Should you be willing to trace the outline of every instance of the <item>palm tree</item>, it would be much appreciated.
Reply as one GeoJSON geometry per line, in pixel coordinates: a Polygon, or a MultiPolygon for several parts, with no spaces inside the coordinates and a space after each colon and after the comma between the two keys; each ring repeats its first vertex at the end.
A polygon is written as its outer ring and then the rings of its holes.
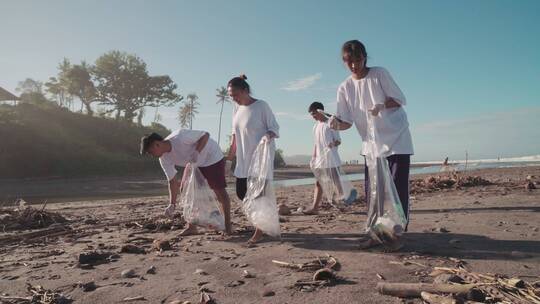
{"type": "Polygon", "coordinates": [[[198,113],[197,109],[199,104],[198,100],[197,102],[198,96],[194,93],[192,93],[187,95],[186,100],[187,98],[187,103],[185,106],[187,113],[188,111],[189,119],[189,124],[191,130],[192,128],[194,115],[198,113]]]}
{"type": "Polygon", "coordinates": [[[221,104],[219,120],[218,139],[218,146],[220,143],[221,127],[223,110],[225,102],[230,102],[230,99],[226,88],[222,86],[222,87],[216,89],[218,100],[216,103],[221,104]]]}
{"type": "Polygon", "coordinates": [[[179,110],[179,114],[178,118],[181,126],[184,128],[188,126],[192,129],[194,116],[198,113],[197,109],[198,109],[199,102],[197,101],[198,97],[195,93],[192,93],[188,95],[187,94],[186,99],[182,105],[179,110]]]}

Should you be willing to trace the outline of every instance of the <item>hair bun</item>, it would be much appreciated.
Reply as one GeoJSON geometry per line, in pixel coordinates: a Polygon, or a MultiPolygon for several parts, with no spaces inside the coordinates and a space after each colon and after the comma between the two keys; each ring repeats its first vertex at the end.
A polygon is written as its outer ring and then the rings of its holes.
{"type": "Polygon", "coordinates": [[[241,74],[240,76],[239,74],[239,78],[244,79],[242,80],[247,80],[248,79],[246,75],[245,74],[241,74]]]}

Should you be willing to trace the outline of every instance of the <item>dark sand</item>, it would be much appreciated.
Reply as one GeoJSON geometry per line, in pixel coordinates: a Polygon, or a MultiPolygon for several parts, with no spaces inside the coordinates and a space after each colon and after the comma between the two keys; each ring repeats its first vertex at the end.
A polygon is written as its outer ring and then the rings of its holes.
{"type": "MultiPolygon", "coordinates": [[[[167,197],[112,199],[47,205],[47,210],[56,211],[73,220],[70,226],[96,232],[87,236],[51,238],[45,242],[29,244],[19,243],[3,245],[0,251],[0,292],[15,296],[26,296],[25,284],[39,285],[60,291],[74,299],[76,303],[117,303],[127,297],[143,296],[147,300],[134,303],[166,303],[177,300],[199,303],[200,286],[204,286],[217,303],[402,303],[401,299],[380,295],[374,290],[381,274],[388,282],[411,282],[430,281],[426,274],[432,266],[455,266],[449,257],[463,259],[471,271],[497,273],[522,277],[528,281],[537,281],[540,269],[540,190],[525,191],[525,180],[528,175],[540,176],[540,167],[493,169],[467,172],[494,181],[495,185],[421,193],[413,196],[411,221],[406,238],[406,245],[401,252],[389,254],[378,251],[359,250],[357,244],[364,227],[366,207],[359,203],[343,213],[329,207],[316,216],[293,215],[284,217],[286,222],[282,223],[282,240],[268,240],[253,248],[243,246],[249,235],[249,226],[239,207],[240,202],[234,197],[232,216],[236,233],[231,239],[223,240],[212,232],[196,236],[178,237],[179,230],[155,232],[140,228],[111,225],[106,229],[97,225],[128,219],[135,221],[144,216],[153,217],[162,213],[167,201],[167,197]],[[340,260],[341,268],[337,273],[343,280],[336,285],[305,291],[292,287],[297,280],[310,280],[312,272],[300,272],[276,266],[271,261],[305,262],[329,254],[340,260]],[[150,250],[151,243],[140,244],[150,253],[144,254],[120,253],[116,261],[97,265],[92,269],[82,269],[76,265],[76,255],[82,251],[100,248],[118,253],[121,246],[138,237],[151,239],[163,238],[171,240],[173,249],[160,253],[150,250]],[[93,281],[98,286],[97,290],[86,292],[74,285],[78,282],[86,283],[93,281]],[[134,278],[121,278],[120,273],[126,269],[134,269],[138,275],[134,278]],[[430,268],[413,264],[406,266],[389,263],[411,259],[430,268]],[[248,270],[256,278],[242,278],[243,270],[248,270]],[[275,296],[262,297],[263,290],[275,291],[275,296]],[[156,274],[146,274],[146,270],[152,265],[156,267],[156,274]],[[196,269],[202,269],[208,275],[194,274],[196,269]],[[241,280],[244,284],[235,287],[230,283],[241,280]],[[448,233],[438,232],[441,228],[447,229],[448,233]]],[[[311,203],[312,185],[276,189],[277,201],[295,208],[311,203]]],[[[354,183],[362,194],[361,183],[354,183]]],[[[2,233],[1,238],[13,233],[2,233]]],[[[418,299],[411,303],[421,303],[418,299]]]]}

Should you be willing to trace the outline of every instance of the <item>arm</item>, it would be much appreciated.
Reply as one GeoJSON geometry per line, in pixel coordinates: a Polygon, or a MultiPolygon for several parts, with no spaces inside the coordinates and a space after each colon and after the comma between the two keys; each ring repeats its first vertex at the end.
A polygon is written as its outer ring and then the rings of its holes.
{"type": "Polygon", "coordinates": [[[401,104],[399,102],[392,98],[388,98],[385,102],[385,108],[394,108],[401,107],[401,104]]]}
{"type": "Polygon", "coordinates": [[[352,113],[347,102],[347,95],[344,88],[340,87],[337,92],[337,115],[331,117],[329,122],[332,129],[337,130],[346,130],[351,128],[353,120],[352,113]]]}
{"type": "Polygon", "coordinates": [[[333,116],[330,120],[330,125],[332,129],[337,130],[345,130],[349,129],[352,125],[353,124],[340,120],[340,119],[333,116]]]}
{"type": "Polygon", "coordinates": [[[236,141],[235,134],[232,134],[231,146],[230,146],[228,155],[227,156],[227,160],[231,161],[234,160],[234,159],[236,155],[236,141]]]}
{"type": "Polygon", "coordinates": [[[176,204],[177,196],[179,191],[180,185],[177,179],[175,178],[174,178],[169,181],[169,205],[174,205],[176,204]]]}
{"type": "Polygon", "coordinates": [[[205,132],[203,136],[196,142],[196,148],[195,148],[199,153],[203,150],[207,143],[209,139],[209,133],[207,132],[205,132]]]}

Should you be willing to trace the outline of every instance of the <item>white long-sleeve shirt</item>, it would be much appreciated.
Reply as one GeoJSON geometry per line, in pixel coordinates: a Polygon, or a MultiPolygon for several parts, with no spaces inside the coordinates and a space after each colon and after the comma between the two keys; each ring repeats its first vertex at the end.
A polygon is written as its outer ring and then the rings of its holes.
{"type": "Polygon", "coordinates": [[[233,112],[232,127],[232,133],[234,134],[236,142],[236,165],[234,175],[239,178],[247,178],[249,167],[253,153],[264,135],[269,131],[273,132],[279,138],[279,126],[272,111],[267,103],[261,100],[257,100],[248,106],[235,104],[233,112]]]}
{"type": "Polygon", "coordinates": [[[374,142],[378,155],[409,154],[414,154],[413,148],[412,139],[409,129],[409,124],[403,106],[407,105],[405,97],[387,70],[381,67],[371,67],[368,73],[364,78],[357,80],[349,76],[339,87],[337,93],[337,117],[344,121],[355,125],[364,142],[362,150],[363,155],[369,154],[367,142],[374,142]],[[389,97],[400,103],[401,107],[393,108],[386,108],[381,111],[378,116],[374,116],[368,111],[376,104],[384,104],[389,97]],[[373,122],[375,133],[375,137],[370,131],[368,127],[373,122]]]}

